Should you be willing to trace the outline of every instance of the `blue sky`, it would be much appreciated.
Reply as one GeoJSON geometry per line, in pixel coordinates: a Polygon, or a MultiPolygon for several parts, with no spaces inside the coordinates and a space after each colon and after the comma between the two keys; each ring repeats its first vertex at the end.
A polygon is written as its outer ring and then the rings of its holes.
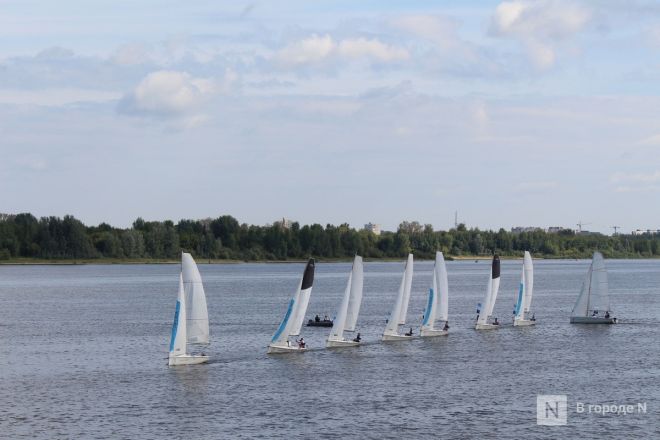
{"type": "Polygon", "coordinates": [[[303,222],[363,224],[372,221],[394,230],[401,220],[417,220],[442,229],[452,226],[454,210],[470,227],[495,228],[524,225],[573,227],[580,220],[591,224],[586,228],[607,232],[616,224],[627,230],[659,227],[660,157],[660,4],[651,1],[506,1],[282,1],[278,2],[70,1],[0,1],[0,212],[32,212],[37,216],[73,214],[90,225],[104,221],[127,227],[138,215],[148,219],[206,218],[228,213],[248,223],[265,224],[283,216],[303,222]]]}

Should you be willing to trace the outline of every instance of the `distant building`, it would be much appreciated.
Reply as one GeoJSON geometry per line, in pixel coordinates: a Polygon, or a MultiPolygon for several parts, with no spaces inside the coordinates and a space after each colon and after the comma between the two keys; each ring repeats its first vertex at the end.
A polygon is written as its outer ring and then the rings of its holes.
{"type": "Polygon", "coordinates": [[[511,227],[511,232],[514,234],[527,233],[532,232],[543,231],[543,228],[537,227],[524,227],[519,226],[515,227],[511,227]]]}
{"type": "Polygon", "coordinates": [[[14,217],[13,215],[9,214],[0,213],[0,221],[6,221],[14,217]]]}
{"type": "Polygon", "coordinates": [[[377,236],[381,234],[381,226],[378,224],[374,224],[370,222],[364,225],[364,230],[371,232],[377,236]]]}
{"type": "Polygon", "coordinates": [[[660,230],[645,229],[637,229],[632,231],[632,235],[653,235],[660,234],[660,230]]]}
{"type": "Polygon", "coordinates": [[[280,225],[283,229],[290,229],[293,222],[292,220],[288,219],[287,219],[283,217],[280,221],[275,222],[275,223],[280,225]]]}
{"type": "Polygon", "coordinates": [[[558,233],[566,229],[566,228],[554,226],[555,227],[550,227],[547,229],[547,233],[557,234],[558,233]]]}

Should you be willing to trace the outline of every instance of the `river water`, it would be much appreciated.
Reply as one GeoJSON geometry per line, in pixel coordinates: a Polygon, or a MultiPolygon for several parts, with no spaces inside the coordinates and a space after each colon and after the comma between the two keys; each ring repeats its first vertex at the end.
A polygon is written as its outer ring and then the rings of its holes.
{"type": "MultiPolygon", "coordinates": [[[[178,283],[179,265],[0,266],[0,438],[232,439],[237,438],[563,438],[660,438],[660,260],[607,260],[612,307],[621,324],[610,326],[569,325],[569,314],[589,264],[585,261],[535,261],[535,294],[532,305],[539,325],[527,329],[505,325],[497,331],[479,332],[472,329],[476,306],[483,298],[489,275],[489,262],[448,262],[451,330],[450,336],[383,344],[379,340],[400,282],[404,263],[365,263],[364,299],[358,325],[365,344],[357,348],[323,349],[329,328],[302,329],[311,350],[302,354],[266,356],[266,346],[280,321],[304,267],[303,263],[199,265],[207,294],[211,328],[210,364],[169,368],[166,359],[178,283]],[[566,426],[537,426],[536,407],[538,394],[568,395],[568,418],[566,426]],[[646,413],[607,415],[575,411],[578,404],[646,404],[646,413]]],[[[318,263],[308,314],[334,315],[345,287],[351,263],[318,263]]],[[[510,322],[522,261],[503,261],[501,286],[495,310],[503,323],[510,322]]],[[[411,325],[418,331],[432,274],[432,262],[416,262],[409,318],[411,325]]]]}

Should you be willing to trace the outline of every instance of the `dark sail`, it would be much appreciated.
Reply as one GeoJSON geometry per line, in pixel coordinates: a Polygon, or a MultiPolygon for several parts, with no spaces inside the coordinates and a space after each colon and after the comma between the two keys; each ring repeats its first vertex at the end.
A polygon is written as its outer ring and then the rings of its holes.
{"type": "Polygon", "coordinates": [[[492,279],[495,279],[500,277],[500,260],[498,255],[494,255],[492,263],[492,279]]]}
{"type": "Polygon", "coordinates": [[[307,264],[304,274],[302,282],[301,291],[312,287],[314,278],[315,263],[314,259],[310,259],[307,264]]]}

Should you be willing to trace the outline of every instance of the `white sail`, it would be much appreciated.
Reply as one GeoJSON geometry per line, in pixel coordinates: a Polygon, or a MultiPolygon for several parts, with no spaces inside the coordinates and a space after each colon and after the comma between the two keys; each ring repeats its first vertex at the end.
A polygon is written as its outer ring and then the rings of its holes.
{"type": "Polygon", "coordinates": [[[288,338],[293,335],[298,335],[300,331],[311,293],[313,283],[315,263],[313,259],[309,259],[302,278],[294,295],[289,301],[285,315],[274,335],[271,340],[271,345],[278,346],[287,346],[288,338]]]}
{"type": "Polygon", "coordinates": [[[499,258],[496,254],[493,258],[490,271],[490,276],[486,294],[481,309],[478,320],[478,324],[486,324],[493,311],[499,288],[500,280],[500,263],[499,258]]]}
{"type": "Polygon", "coordinates": [[[406,286],[411,286],[412,276],[412,253],[408,257],[408,258],[397,296],[391,313],[387,323],[384,335],[398,335],[398,325],[405,323],[405,316],[401,320],[401,315],[403,307],[403,303],[406,297],[406,286]]]}
{"type": "Polygon", "coordinates": [[[207,306],[205,294],[200,273],[194,260],[189,253],[182,253],[182,275],[186,300],[187,318],[187,337],[189,343],[200,344],[209,344],[209,327],[207,306]]]}
{"type": "Polygon", "coordinates": [[[353,269],[349,275],[348,283],[337,314],[334,320],[332,328],[328,340],[333,341],[339,341],[343,340],[343,333],[345,328],[351,293],[351,287],[353,276],[353,269]]]}
{"type": "Polygon", "coordinates": [[[352,332],[356,330],[356,325],[361,305],[363,292],[363,262],[361,256],[356,255],[354,259],[353,266],[350,278],[350,293],[344,330],[352,332]]]}
{"type": "Polygon", "coordinates": [[[186,354],[187,335],[186,334],[186,305],[184,288],[182,275],[180,273],[180,278],[179,289],[175,312],[169,349],[170,357],[182,355],[186,354]]]}
{"type": "Polygon", "coordinates": [[[404,325],[406,321],[409,302],[411,294],[411,290],[413,274],[413,254],[409,254],[406,264],[404,276],[405,283],[404,284],[404,295],[402,299],[400,311],[398,317],[398,322],[400,325],[404,325]]]}
{"type": "Polygon", "coordinates": [[[572,317],[585,317],[592,316],[596,311],[598,316],[604,316],[604,313],[610,311],[610,305],[609,298],[607,274],[603,258],[601,253],[595,252],[580,293],[571,314],[572,317]]]}
{"type": "Polygon", "coordinates": [[[533,292],[534,280],[534,276],[533,263],[531,255],[528,251],[525,251],[523,263],[524,283],[524,307],[523,309],[525,314],[529,313],[531,309],[531,304],[533,292]]]}
{"type": "Polygon", "coordinates": [[[424,330],[434,330],[436,318],[446,322],[448,318],[448,286],[446,268],[443,256],[441,252],[436,252],[436,256],[433,273],[432,284],[429,290],[426,309],[424,315],[422,326],[424,330]]]}
{"type": "Polygon", "coordinates": [[[445,261],[442,252],[436,252],[436,268],[435,272],[438,280],[438,306],[437,319],[446,322],[448,321],[448,294],[449,290],[448,285],[448,276],[445,261]]]}

